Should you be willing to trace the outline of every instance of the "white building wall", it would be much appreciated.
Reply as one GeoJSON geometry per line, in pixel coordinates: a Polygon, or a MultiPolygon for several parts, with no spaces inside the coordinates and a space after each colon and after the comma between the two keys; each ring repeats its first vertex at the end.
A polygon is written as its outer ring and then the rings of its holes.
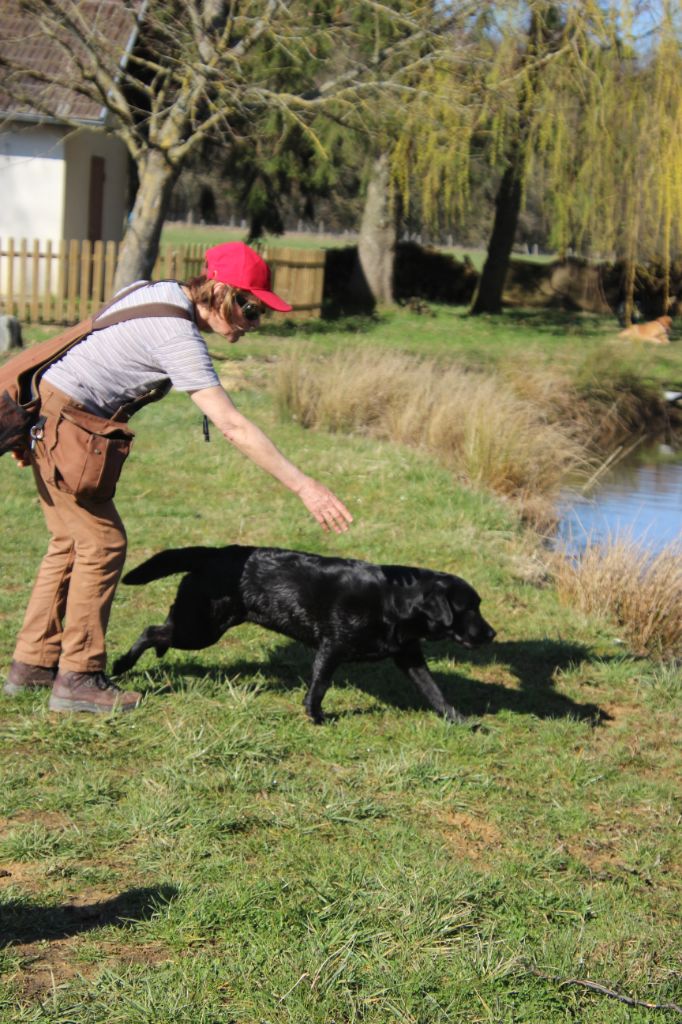
{"type": "MultiPolygon", "coordinates": [[[[28,286],[35,279],[31,255],[34,239],[40,243],[40,251],[44,254],[46,242],[51,241],[55,253],[62,240],[82,240],[88,237],[89,220],[91,157],[96,156],[104,160],[105,174],[102,201],[102,237],[104,241],[121,241],[126,213],[128,181],[128,155],[124,145],[116,138],[88,129],[73,130],[57,126],[14,123],[0,131],[0,299],[7,294],[11,271],[15,296],[22,273],[28,286]],[[9,238],[14,240],[16,254],[24,238],[28,244],[29,261],[25,265],[16,255],[11,269],[6,255],[9,238]]],[[[39,263],[37,283],[40,289],[44,288],[45,268],[42,258],[39,263]]]]}
{"type": "Polygon", "coordinates": [[[66,175],[63,237],[67,239],[84,239],[88,237],[88,221],[91,157],[96,156],[103,158],[105,162],[102,235],[104,241],[120,241],[123,234],[126,212],[128,177],[128,161],[127,150],[120,140],[110,135],[84,129],[69,136],[65,141],[66,175]]]}
{"type": "Polygon", "coordinates": [[[65,192],[64,129],[50,126],[23,126],[14,123],[11,130],[0,131],[0,240],[4,246],[8,237],[13,237],[18,245],[22,239],[58,242],[62,238],[65,192]]]}

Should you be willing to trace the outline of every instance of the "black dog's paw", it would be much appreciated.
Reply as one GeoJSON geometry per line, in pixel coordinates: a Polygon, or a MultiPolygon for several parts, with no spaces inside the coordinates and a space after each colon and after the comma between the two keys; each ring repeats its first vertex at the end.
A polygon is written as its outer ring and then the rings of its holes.
{"type": "Polygon", "coordinates": [[[464,727],[470,731],[484,734],[488,732],[487,727],[481,723],[480,719],[470,716],[466,716],[450,706],[444,715],[445,720],[449,723],[464,727]]]}
{"type": "Polygon", "coordinates": [[[129,665],[128,660],[125,656],[121,656],[114,661],[111,671],[111,674],[116,676],[124,673],[128,669],[129,665]]]}
{"type": "Polygon", "coordinates": [[[320,725],[324,724],[326,720],[324,714],[321,709],[313,710],[306,705],[305,708],[306,713],[311,722],[316,725],[320,725]]]}
{"type": "Polygon", "coordinates": [[[459,725],[470,725],[472,721],[471,719],[457,711],[454,707],[448,706],[443,716],[448,723],[459,725]]]}

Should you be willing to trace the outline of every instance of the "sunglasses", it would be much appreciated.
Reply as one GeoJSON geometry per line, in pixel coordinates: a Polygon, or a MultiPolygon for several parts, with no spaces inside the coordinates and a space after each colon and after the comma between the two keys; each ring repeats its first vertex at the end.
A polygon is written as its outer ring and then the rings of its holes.
{"type": "Polygon", "coordinates": [[[263,304],[245,295],[237,294],[235,300],[239,306],[244,317],[247,321],[254,322],[262,317],[264,310],[263,304]]]}

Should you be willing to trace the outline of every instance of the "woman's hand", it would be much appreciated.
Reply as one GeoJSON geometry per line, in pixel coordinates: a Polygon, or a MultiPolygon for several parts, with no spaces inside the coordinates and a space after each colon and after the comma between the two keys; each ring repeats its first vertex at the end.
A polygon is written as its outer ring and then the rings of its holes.
{"type": "Polygon", "coordinates": [[[312,478],[308,478],[296,492],[299,498],[326,532],[331,530],[337,533],[346,532],[353,518],[346,506],[325,486],[312,478]]]}

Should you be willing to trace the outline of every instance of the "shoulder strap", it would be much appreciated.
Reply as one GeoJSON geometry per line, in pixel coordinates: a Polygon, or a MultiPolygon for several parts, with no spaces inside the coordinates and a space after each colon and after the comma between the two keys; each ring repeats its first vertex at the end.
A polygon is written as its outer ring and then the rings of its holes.
{"type": "Polygon", "coordinates": [[[139,281],[124,289],[114,296],[93,315],[93,329],[102,329],[127,320],[150,316],[168,316],[192,320],[192,315],[183,307],[170,303],[148,303],[126,308],[117,312],[104,316],[110,308],[129,295],[142,288],[161,283],[180,283],[172,279],[164,279],[164,281],[139,281]]]}
{"type": "Polygon", "coordinates": [[[140,318],[159,317],[173,317],[193,321],[192,313],[185,308],[171,303],[148,303],[131,307],[102,316],[102,311],[98,312],[93,320],[92,331],[98,331],[123,322],[140,318]]]}
{"type": "Polygon", "coordinates": [[[191,321],[193,317],[190,311],[178,305],[162,303],[147,303],[110,313],[106,312],[119,300],[150,283],[144,281],[136,283],[117,295],[92,316],[69,327],[58,335],[25,349],[6,362],[0,369],[0,393],[6,389],[11,397],[22,404],[37,399],[37,383],[48,367],[91,333],[128,320],[149,317],[174,317],[191,321]]]}
{"type": "Polygon", "coordinates": [[[46,353],[47,359],[35,364],[30,386],[30,398],[37,398],[38,385],[42,376],[50,366],[91,333],[131,320],[154,317],[173,317],[193,321],[192,313],[185,308],[174,304],[164,303],[148,303],[130,307],[104,315],[116,303],[135,291],[152,283],[145,281],[134,284],[115,296],[91,317],[79,323],[59,337],[63,339],[64,343],[46,353]]]}

